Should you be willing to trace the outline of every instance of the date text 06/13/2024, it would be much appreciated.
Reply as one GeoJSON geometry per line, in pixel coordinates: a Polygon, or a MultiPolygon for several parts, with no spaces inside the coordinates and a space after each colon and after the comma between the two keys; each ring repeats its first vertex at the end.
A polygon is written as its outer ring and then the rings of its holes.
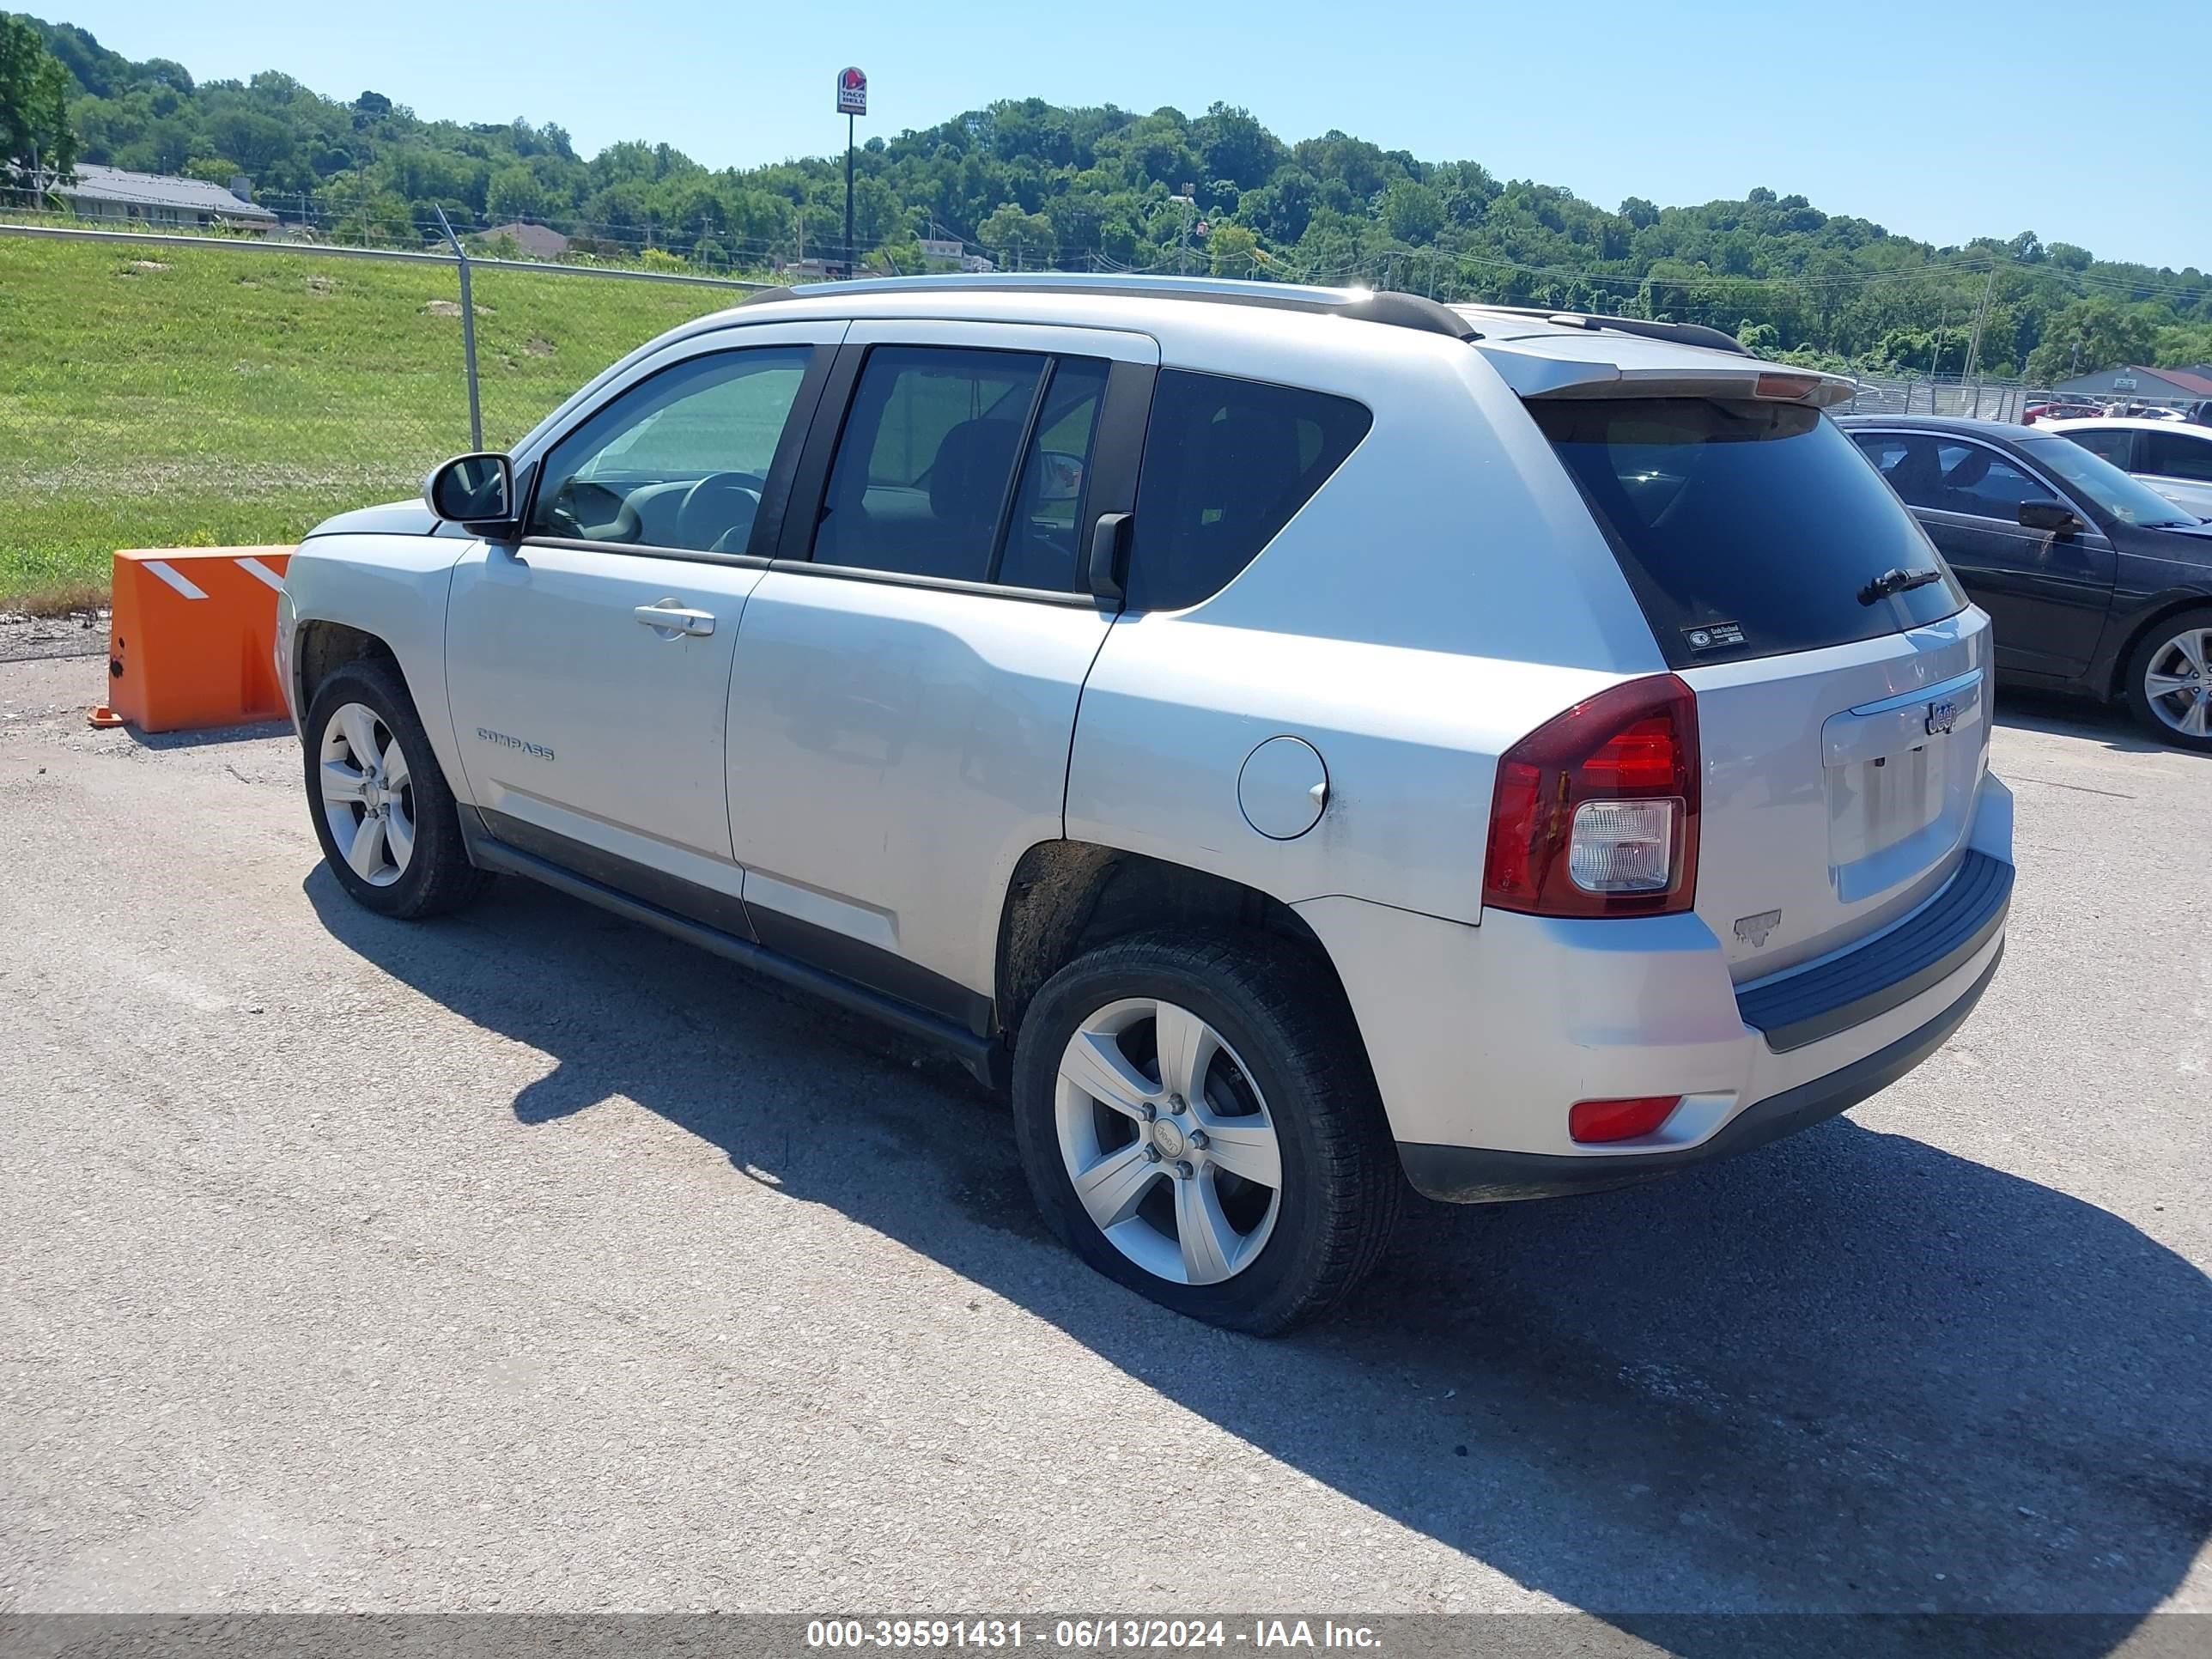
{"type": "Polygon", "coordinates": [[[1235,1626],[1222,1619],[1097,1617],[1077,1619],[834,1619],[809,1620],[805,1644],[811,1649],[884,1649],[930,1650],[971,1648],[1048,1648],[1061,1651],[1100,1652],[1227,1648],[1379,1650],[1379,1635],[1366,1626],[1298,1619],[1255,1619],[1235,1626]]]}

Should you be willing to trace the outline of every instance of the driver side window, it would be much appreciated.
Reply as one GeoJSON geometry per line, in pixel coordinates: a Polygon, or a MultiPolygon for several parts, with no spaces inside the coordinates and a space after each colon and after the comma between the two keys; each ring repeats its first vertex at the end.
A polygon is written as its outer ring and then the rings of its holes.
{"type": "Polygon", "coordinates": [[[544,458],[527,535],[715,553],[746,552],[766,478],[812,356],[811,347],[753,347],[682,362],[633,387],[596,411],[556,444],[544,458]]]}

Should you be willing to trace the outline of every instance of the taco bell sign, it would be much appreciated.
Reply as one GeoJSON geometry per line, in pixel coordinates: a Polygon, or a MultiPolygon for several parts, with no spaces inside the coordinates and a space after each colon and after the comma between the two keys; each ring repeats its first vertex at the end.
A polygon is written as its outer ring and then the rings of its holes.
{"type": "Polygon", "coordinates": [[[840,72],[837,82],[836,112],[852,116],[865,116],[867,112],[867,81],[865,74],[860,68],[848,66],[840,72]]]}

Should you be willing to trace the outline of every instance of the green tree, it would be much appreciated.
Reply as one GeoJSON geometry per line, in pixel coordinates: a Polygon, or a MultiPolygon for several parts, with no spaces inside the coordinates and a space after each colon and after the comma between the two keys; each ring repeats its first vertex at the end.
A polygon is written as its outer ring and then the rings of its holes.
{"type": "Polygon", "coordinates": [[[2047,326],[2042,341],[2029,356],[2025,369],[2028,379],[2045,381],[2063,379],[2071,374],[2148,361],[2153,351],[2158,325],[2142,307],[2128,307],[2102,298],[2074,301],[2047,326]]]}
{"type": "Polygon", "coordinates": [[[486,211],[491,221],[501,222],[538,216],[545,211],[546,191],[535,172],[528,166],[517,163],[501,168],[490,177],[486,191],[486,211]]]}
{"type": "Polygon", "coordinates": [[[1253,275],[1259,239],[1251,229],[1238,223],[1217,225],[1207,237],[1206,246],[1212,272],[1215,276],[1239,278],[1253,275]]]}
{"type": "Polygon", "coordinates": [[[1772,357],[1781,348],[1781,337],[1778,329],[1771,323],[1745,320],[1735,331],[1735,337],[1747,349],[1757,356],[1772,357]]]}
{"type": "Polygon", "coordinates": [[[977,228],[976,238],[1000,263],[1026,269],[1042,263],[1050,255],[1054,246],[1052,222],[1042,214],[1025,213],[1015,204],[1006,202],[993,211],[977,228]]]}
{"type": "Polygon", "coordinates": [[[60,60],[47,49],[39,30],[28,21],[0,12],[0,174],[15,186],[31,180],[34,161],[42,179],[72,176],[76,155],[76,137],[68,118],[67,101],[71,76],[60,60]]]}
{"type": "Polygon", "coordinates": [[[1402,242],[1421,245],[1433,241],[1444,223],[1443,205],[1435,191],[1408,178],[1394,181],[1382,193],[1382,216],[1389,235],[1402,242]]]}
{"type": "Polygon", "coordinates": [[[1265,183],[1281,163],[1285,152],[1279,140],[1245,110],[1215,102],[1191,130],[1206,178],[1230,181],[1239,191],[1255,188],[1265,183]]]}

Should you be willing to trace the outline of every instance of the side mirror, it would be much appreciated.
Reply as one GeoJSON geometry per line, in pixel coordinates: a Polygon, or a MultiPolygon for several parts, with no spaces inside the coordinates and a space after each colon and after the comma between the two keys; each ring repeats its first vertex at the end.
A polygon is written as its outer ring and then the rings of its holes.
{"type": "Polygon", "coordinates": [[[1042,473],[1038,499],[1041,504],[1070,502],[1079,500],[1084,481],[1084,464],[1081,457],[1060,452],[1041,451],[1042,473]]]}
{"type": "Polygon", "coordinates": [[[2084,528],[2082,521],[2071,509],[2054,501],[2029,501],[2020,503],[2017,511],[2018,521],[2023,527],[2063,536],[2070,535],[2084,528]]]}
{"type": "Polygon", "coordinates": [[[439,519],[471,527],[510,526],[515,516],[515,493],[512,462],[503,453],[479,453],[461,455],[444,463],[429,474],[423,486],[424,501],[439,519]]]}

